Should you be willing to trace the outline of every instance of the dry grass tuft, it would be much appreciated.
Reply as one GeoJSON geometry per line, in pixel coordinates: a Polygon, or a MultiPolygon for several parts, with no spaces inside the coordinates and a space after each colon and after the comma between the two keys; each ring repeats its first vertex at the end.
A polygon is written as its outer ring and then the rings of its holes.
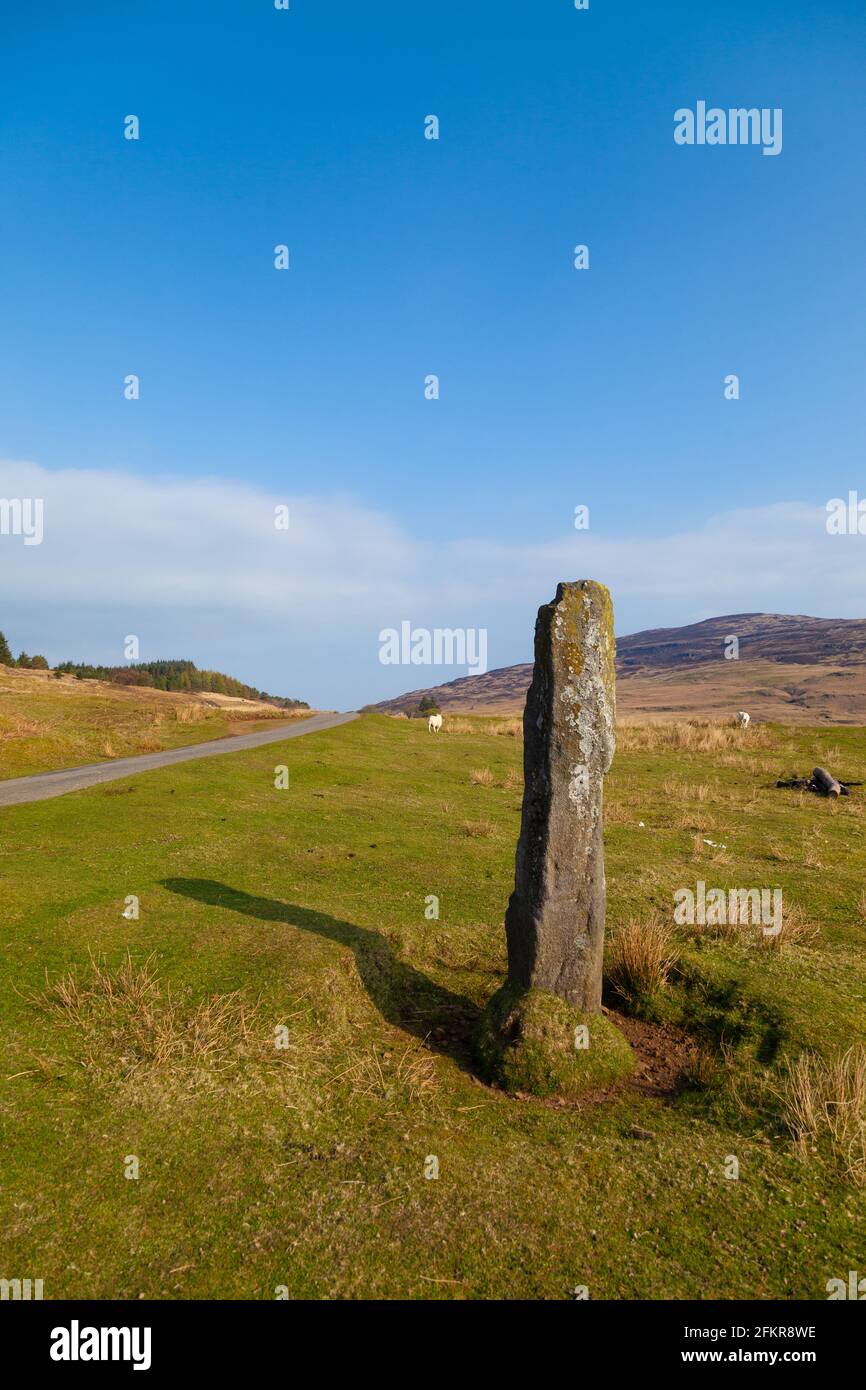
{"type": "Polygon", "coordinates": [[[725,920],[694,924],[687,928],[688,934],[695,939],[704,937],[737,942],[770,950],[779,950],[795,943],[806,944],[814,940],[819,934],[819,928],[815,926],[798,905],[782,900],[781,929],[773,935],[766,929],[771,924],[752,919],[753,910],[759,918],[760,903],[741,907],[738,900],[736,908],[732,907],[730,894],[735,890],[727,889],[725,904],[725,920]]]}
{"type": "Polygon", "coordinates": [[[0,714],[0,741],[11,740],[44,734],[48,731],[46,726],[29,719],[18,716],[10,716],[0,714]]]}
{"type": "Polygon", "coordinates": [[[778,840],[768,841],[766,858],[776,862],[788,863],[799,862],[799,859],[778,840]]]}
{"type": "Polygon", "coordinates": [[[751,726],[744,730],[728,722],[691,719],[674,723],[643,724],[619,723],[617,731],[617,744],[622,752],[689,751],[703,753],[715,753],[727,750],[751,750],[772,745],[771,732],[761,726],[751,726]]]}
{"type": "Polygon", "coordinates": [[[478,717],[474,721],[456,716],[448,716],[443,727],[447,732],[454,734],[468,734],[522,738],[522,722],[519,718],[495,719],[487,717],[478,717]]]}
{"type": "Polygon", "coordinates": [[[176,722],[181,723],[196,722],[209,717],[217,717],[199,702],[190,702],[174,706],[174,717],[176,722]]]}
{"type": "Polygon", "coordinates": [[[334,1080],[346,1080],[355,1094],[392,1101],[399,1098],[416,1104],[427,1099],[436,1089],[436,1074],[434,1057],[428,1052],[418,1050],[417,1044],[408,1044],[400,1054],[386,1048],[379,1052],[374,1044],[369,1052],[365,1050],[348,1069],[343,1069],[334,1080]]]}
{"type": "Polygon", "coordinates": [[[614,934],[610,945],[606,975],[615,992],[628,1003],[633,1004],[652,995],[666,984],[671,970],[679,958],[672,942],[671,928],[661,917],[655,916],[645,921],[631,919],[614,934]]]}
{"type": "Polygon", "coordinates": [[[522,720],[518,718],[491,721],[488,732],[495,736],[499,736],[517,738],[522,738],[523,733],[522,720]]]}
{"type": "Polygon", "coordinates": [[[479,821],[464,821],[462,825],[463,832],[468,836],[475,838],[491,837],[495,832],[495,826],[490,820],[481,820],[479,821]]]}
{"type": "Polygon", "coordinates": [[[47,981],[45,991],[31,997],[31,1002],[78,1029],[83,1041],[82,1065],[97,1074],[120,1071],[128,1075],[143,1068],[164,1068],[191,1063],[220,1067],[237,1059],[265,1037],[253,1032],[254,1009],[239,991],[192,1003],[187,995],[177,996],[159,983],[151,957],[138,966],[128,951],[122,963],[113,970],[91,956],[89,974],[84,981],[73,971],[51,983],[47,981]]]}
{"type": "Polygon", "coordinates": [[[822,1144],[829,1148],[834,1163],[858,1186],[866,1186],[866,1046],[859,1044],[827,1060],[812,1054],[803,1054],[787,1066],[778,1095],[781,1100],[785,1122],[803,1156],[817,1152],[822,1144]]]}
{"type": "Polygon", "coordinates": [[[797,904],[785,902],[783,897],[782,918],[782,929],[777,935],[771,936],[762,931],[759,940],[760,944],[766,949],[778,949],[795,943],[806,944],[813,941],[819,936],[820,930],[807,916],[797,904]]]}
{"type": "Polygon", "coordinates": [[[493,774],[489,768],[485,767],[480,769],[473,769],[470,773],[469,780],[473,785],[489,786],[493,784],[493,774]]]}
{"type": "MultiPolygon", "coordinates": [[[[666,778],[662,785],[662,790],[666,799],[670,802],[697,801],[703,803],[711,798],[711,788],[707,783],[691,784],[676,778],[666,778]]],[[[713,799],[717,801],[721,799],[717,789],[713,799]]]]}

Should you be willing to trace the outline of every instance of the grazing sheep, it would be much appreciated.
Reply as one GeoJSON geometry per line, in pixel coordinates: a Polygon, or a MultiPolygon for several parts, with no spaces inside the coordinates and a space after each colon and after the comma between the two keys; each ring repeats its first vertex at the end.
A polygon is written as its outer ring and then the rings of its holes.
{"type": "Polygon", "coordinates": [[[441,714],[434,714],[429,716],[428,721],[428,732],[436,732],[440,731],[442,727],[443,719],[441,714]]]}
{"type": "Polygon", "coordinates": [[[736,720],[739,727],[746,728],[750,722],[750,714],[744,711],[739,711],[736,716],[736,720]]]}

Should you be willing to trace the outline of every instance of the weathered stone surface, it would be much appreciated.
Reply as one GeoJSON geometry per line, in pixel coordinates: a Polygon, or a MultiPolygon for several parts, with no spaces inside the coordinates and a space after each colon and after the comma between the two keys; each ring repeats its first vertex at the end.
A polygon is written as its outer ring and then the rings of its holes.
{"type": "Polygon", "coordinates": [[[615,713],[613,619],[609,594],[603,586],[587,580],[559,585],[554,601],[540,608],[536,627],[534,671],[524,714],[524,801],[513,891],[506,916],[509,963],[508,980],[483,1010],[476,1033],[477,1056],[483,1074],[511,1092],[573,1097],[624,1078],[635,1064],[631,1047],[612,1021],[601,1013],[605,904],[603,848],[602,785],[613,758],[615,713]]]}
{"type": "Polygon", "coordinates": [[[524,795],[514,888],[506,915],[510,985],[549,991],[585,1014],[600,1011],[606,890],[603,857],[602,786],[614,754],[615,696],[613,616],[609,590],[591,580],[559,584],[554,601],[540,608],[536,625],[534,673],[524,713],[524,795]]]}

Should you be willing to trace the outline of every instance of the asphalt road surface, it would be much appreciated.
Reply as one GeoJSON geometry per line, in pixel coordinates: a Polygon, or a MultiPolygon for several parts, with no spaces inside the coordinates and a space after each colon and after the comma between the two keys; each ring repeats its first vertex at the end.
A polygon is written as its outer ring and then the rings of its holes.
{"type": "Polygon", "coordinates": [[[338,726],[358,718],[354,712],[317,715],[275,728],[207,742],[75,768],[0,781],[0,806],[10,805],[46,799],[168,765],[250,749],[338,726]]]}

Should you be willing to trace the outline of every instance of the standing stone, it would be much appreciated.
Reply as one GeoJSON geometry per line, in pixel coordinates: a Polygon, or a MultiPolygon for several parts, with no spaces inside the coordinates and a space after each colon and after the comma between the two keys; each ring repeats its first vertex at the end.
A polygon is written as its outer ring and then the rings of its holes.
{"type": "Polygon", "coordinates": [[[524,988],[544,988],[585,1012],[598,1012],[601,1003],[606,891],[603,854],[603,778],[611,766],[615,743],[615,691],[613,617],[609,592],[602,584],[585,580],[559,584],[554,601],[539,608],[535,634],[535,666],[524,714],[524,794],[514,889],[506,916],[510,980],[524,988]]]}
{"type": "Polygon", "coordinates": [[[602,1010],[602,957],[605,946],[605,865],[602,836],[602,780],[614,757],[613,612],[607,588],[586,579],[557,587],[556,598],[539,609],[535,633],[535,667],[523,719],[525,780],[514,889],[505,918],[510,975],[482,1011],[475,1034],[475,1051],[482,1074],[512,1094],[575,1096],[615,1084],[634,1069],[634,1055],[624,1035],[602,1010]]]}
{"type": "Polygon", "coordinates": [[[477,1052],[484,1071],[510,1090],[570,1094],[628,1072],[634,1061],[625,1038],[601,1012],[606,889],[603,856],[603,778],[611,766],[615,742],[615,694],[613,616],[609,590],[592,580],[559,583],[554,601],[539,608],[535,634],[535,665],[524,714],[524,793],[514,888],[507,910],[508,980],[484,1010],[477,1034],[477,1052]]]}

